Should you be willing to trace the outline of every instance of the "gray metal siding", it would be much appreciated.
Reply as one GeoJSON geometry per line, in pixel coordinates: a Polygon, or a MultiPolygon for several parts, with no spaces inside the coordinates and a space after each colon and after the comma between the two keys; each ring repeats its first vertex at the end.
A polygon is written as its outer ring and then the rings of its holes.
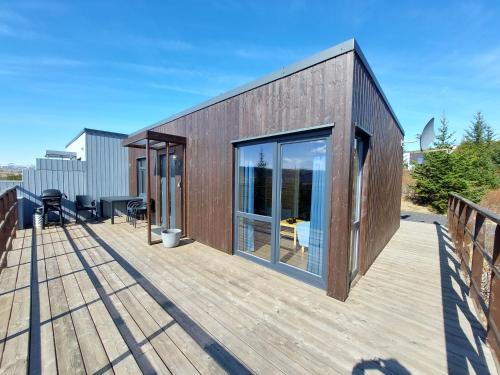
{"type": "Polygon", "coordinates": [[[92,196],[98,203],[101,196],[129,195],[128,167],[128,150],[121,145],[124,136],[105,136],[89,132],[86,137],[87,181],[87,194],[92,196]]]}
{"type": "Polygon", "coordinates": [[[22,169],[23,181],[18,183],[17,195],[20,203],[19,216],[20,228],[32,225],[32,216],[35,208],[41,205],[40,196],[43,190],[52,188],[57,189],[66,194],[67,198],[63,200],[63,211],[66,219],[75,219],[75,210],[74,203],[76,195],[85,194],[86,168],[86,162],[49,159],[36,159],[36,169],[30,168],[22,169]]]}
{"type": "Polygon", "coordinates": [[[127,136],[101,132],[93,132],[89,130],[86,137],[86,143],[87,161],[40,158],[36,160],[36,168],[27,168],[23,170],[23,181],[0,181],[0,190],[18,185],[17,192],[20,204],[19,215],[19,224],[21,228],[32,225],[32,216],[35,208],[41,205],[40,196],[43,190],[51,188],[58,189],[67,195],[67,199],[63,199],[63,208],[66,219],[75,219],[75,195],[91,195],[99,205],[100,196],[129,195],[128,166],[128,149],[121,146],[122,139],[127,136]]]}

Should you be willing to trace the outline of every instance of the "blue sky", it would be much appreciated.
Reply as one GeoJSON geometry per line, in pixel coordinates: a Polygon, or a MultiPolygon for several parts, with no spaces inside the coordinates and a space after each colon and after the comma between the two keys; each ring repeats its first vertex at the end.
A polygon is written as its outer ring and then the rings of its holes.
{"type": "Polygon", "coordinates": [[[439,117],[444,110],[459,139],[476,110],[482,110],[487,121],[500,134],[500,1],[466,1],[357,1],[230,1],[226,0],[188,1],[10,1],[0,0],[0,164],[12,162],[30,164],[47,149],[61,149],[81,128],[86,127],[129,133],[227,90],[352,37],[357,39],[410,139],[433,116],[439,117]]]}

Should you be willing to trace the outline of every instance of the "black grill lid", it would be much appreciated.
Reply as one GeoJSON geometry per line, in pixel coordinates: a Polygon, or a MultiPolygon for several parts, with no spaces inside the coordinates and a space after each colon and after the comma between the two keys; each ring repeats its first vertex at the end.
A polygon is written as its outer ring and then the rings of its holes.
{"type": "Polygon", "coordinates": [[[47,189],[42,192],[42,198],[61,198],[62,196],[62,194],[60,190],[56,189],[47,189]]]}

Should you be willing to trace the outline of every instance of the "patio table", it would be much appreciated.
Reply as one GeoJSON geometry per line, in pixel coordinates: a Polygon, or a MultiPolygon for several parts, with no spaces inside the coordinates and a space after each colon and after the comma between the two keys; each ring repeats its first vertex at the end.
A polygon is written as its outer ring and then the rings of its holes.
{"type": "Polygon", "coordinates": [[[141,197],[133,196],[108,196],[106,197],[101,197],[100,200],[100,216],[103,217],[103,203],[105,202],[110,205],[111,214],[111,224],[114,224],[115,208],[115,203],[120,203],[124,202],[127,203],[134,200],[142,200],[142,198],[141,197]]]}

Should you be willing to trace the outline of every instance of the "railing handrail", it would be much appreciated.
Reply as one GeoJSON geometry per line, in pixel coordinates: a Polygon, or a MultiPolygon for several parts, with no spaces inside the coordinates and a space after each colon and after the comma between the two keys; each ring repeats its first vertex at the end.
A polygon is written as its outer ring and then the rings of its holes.
{"type": "Polygon", "coordinates": [[[0,194],[0,269],[5,265],[7,253],[12,247],[12,242],[16,235],[17,223],[18,223],[17,216],[17,185],[4,190],[0,194]]]}
{"type": "Polygon", "coordinates": [[[467,199],[453,192],[450,192],[449,195],[458,199],[465,203],[470,207],[481,214],[482,215],[490,220],[495,222],[496,224],[500,224],[500,214],[498,214],[467,199]]]}
{"type": "Polygon", "coordinates": [[[455,247],[455,251],[460,259],[460,267],[470,287],[470,294],[477,310],[484,318],[487,338],[495,354],[496,358],[500,363],[500,216],[466,199],[455,193],[449,193],[448,206],[448,230],[455,247]],[[495,230],[488,230],[487,218],[495,230]],[[487,247],[488,239],[491,246],[487,247]],[[485,268],[485,262],[489,268],[485,268]]]}

